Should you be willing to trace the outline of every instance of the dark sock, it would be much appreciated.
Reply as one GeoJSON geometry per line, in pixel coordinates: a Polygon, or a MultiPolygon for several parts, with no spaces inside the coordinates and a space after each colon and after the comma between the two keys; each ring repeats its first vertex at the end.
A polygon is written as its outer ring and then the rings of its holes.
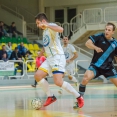
{"type": "Polygon", "coordinates": [[[49,79],[45,78],[46,81],[49,81],[47,80],[49,79]]]}
{"type": "Polygon", "coordinates": [[[36,87],[37,84],[36,79],[34,84],[36,87]]]}
{"type": "Polygon", "coordinates": [[[86,87],[86,85],[84,85],[80,84],[79,87],[79,92],[81,95],[82,97],[84,95],[86,87]]]}

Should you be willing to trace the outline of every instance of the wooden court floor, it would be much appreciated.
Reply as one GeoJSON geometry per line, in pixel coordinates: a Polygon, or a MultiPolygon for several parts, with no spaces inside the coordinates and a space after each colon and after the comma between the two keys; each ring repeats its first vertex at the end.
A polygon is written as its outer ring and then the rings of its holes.
{"type": "Polygon", "coordinates": [[[46,96],[43,92],[40,87],[34,88],[30,87],[32,86],[8,87],[0,87],[0,117],[117,117],[117,89],[114,85],[110,84],[90,84],[87,86],[87,90],[86,93],[84,97],[85,103],[84,107],[81,109],[73,109],[74,102],[76,101],[74,97],[75,96],[73,96],[65,91],[64,90],[62,95],[58,94],[58,90],[59,88],[55,86],[50,86],[51,90],[55,95],[57,97],[57,101],[49,106],[40,110],[33,110],[31,107],[31,100],[36,97],[40,97],[44,103],[46,96]]]}

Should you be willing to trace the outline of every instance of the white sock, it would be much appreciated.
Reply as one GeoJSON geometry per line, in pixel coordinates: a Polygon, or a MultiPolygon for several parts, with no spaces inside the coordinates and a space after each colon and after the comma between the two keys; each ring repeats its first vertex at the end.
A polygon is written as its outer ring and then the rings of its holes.
{"type": "Polygon", "coordinates": [[[48,97],[53,96],[50,91],[49,85],[47,81],[44,79],[41,80],[37,83],[42,87],[43,91],[47,94],[48,97]]]}
{"type": "Polygon", "coordinates": [[[72,94],[77,98],[81,95],[68,83],[69,82],[64,81],[62,87],[64,89],[68,92],[72,94]]]}
{"type": "Polygon", "coordinates": [[[76,78],[73,76],[72,77],[71,81],[76,82],[78,82],[76,78]]]}

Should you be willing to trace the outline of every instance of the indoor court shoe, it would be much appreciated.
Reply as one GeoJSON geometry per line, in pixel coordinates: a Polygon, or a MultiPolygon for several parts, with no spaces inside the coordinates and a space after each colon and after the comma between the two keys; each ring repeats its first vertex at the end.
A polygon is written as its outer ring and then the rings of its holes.
{"type": "Polygon", "coordinates": [[[78,87],[78,82],[75,82],[75,86],[78,87]]]}
{"type": "Polygon", "coordinates": [[[74,109],[78,109],[79,105],[78,107],[78,102],[75,102],[74,106],[73,107],[74,109]]]}
{"type": "Polygon", "coordinates": [[[49,105],[57,100],[55,96],[51,96],[53,97],[48,97],[45,103],[44,102],[44,106],[48,106],[49,105]]]}
{"type": "Polygon", "coordinates": [[[35,88],[36,88],[36,85],[30,85],[35,88]]]}
{"type": "Polygon", "coordinates": [[[58,93],[61,94],[62,94],[63,90],[61,89],[59,89],[58,93]]]}
{"type": "Polygon", "coordinates": [[[82,108],[84,105],[84,100],[82,96],[81,96],[77,98],[78,106],[80,108],[82,108]]]}

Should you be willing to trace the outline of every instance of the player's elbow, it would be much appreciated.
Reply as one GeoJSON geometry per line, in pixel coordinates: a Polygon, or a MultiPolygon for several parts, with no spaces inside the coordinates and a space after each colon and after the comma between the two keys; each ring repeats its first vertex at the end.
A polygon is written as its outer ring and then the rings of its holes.
{"type": "Polygon", "coordinates": [[[57,32],[62,33],[64,29],[61,27],[59,27],[59,31],[57,32]]]}
{"type": "Polygon", "coordinates": [[[88,40],[85,44],[86,47],[89,47],[89,43],[88,40]]]}
{"type": "Polygon", "coordinates": [[[78,56],[78,54],[76,54],[76,59],[78,56]]]}

